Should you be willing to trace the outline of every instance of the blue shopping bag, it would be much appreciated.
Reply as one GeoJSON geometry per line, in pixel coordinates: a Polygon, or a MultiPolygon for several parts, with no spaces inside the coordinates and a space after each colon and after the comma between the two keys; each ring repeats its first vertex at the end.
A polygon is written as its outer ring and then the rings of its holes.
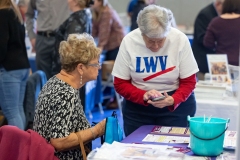
{"type": "Polygon", "coordinates": [[[106,123],[105,132],[104,136],[101,137],[101,141],[102,143],[105,142],[111,144],[112,144],[114,140],[115,141],[119,142],[123,140],[123,132],[121,126],[119,124],[117,116],[116,111],[113,111],[112,116],[106,118],[106,123]]]}

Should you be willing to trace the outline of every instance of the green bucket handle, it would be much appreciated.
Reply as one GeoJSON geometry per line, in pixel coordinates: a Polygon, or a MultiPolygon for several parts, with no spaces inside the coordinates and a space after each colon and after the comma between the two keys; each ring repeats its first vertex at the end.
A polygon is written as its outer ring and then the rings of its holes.
{"type": "MultiPolygon", "coordinates": [[[[191,132],[190,127],[189,128],[189,132],[195,137],[201,140],[213,140],[218,138],[223,135],[228,128],[228,125],[230,120],[228,117],[227,122],[227,126],[225,130],[219,135],[213,138],[201,138],[195,135],[195,134],[191,132]]],[[[190,116],[187,117],[189,122],[190,119],[190,116]]]]}

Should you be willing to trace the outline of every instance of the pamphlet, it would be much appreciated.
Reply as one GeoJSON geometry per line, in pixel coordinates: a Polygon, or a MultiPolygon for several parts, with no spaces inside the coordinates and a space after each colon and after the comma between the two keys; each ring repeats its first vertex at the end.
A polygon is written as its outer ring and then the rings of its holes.
{"type": "Polygon", "coordinates": [[[237,135],[237,131],[226,131],[225,133],[224,142],[224,146],[223,147],[227,149],[235,149],[236,147],[237,135]]]}
{"type": "Polygon", "coordinates": [[[228,66],[228,59],[226,54],[207,54],[208,66],[210,74],[210,79],[212,82],[223,83],[229,83],[231,81],[228,66]]]}
{"type": "Polygon", "coordinates": [[[156,126],[152,129],[151,134],[160,134],[175,135],[188,136],[190,135],[189,128],[181,127],[174,127],[160,126],[156,126]]]}
{"type": "Polygon", "coordinates": [[[190,137],[182,136],[173,136],[161,135],[149,134],[141,141],[147,142],[151,142],[166,143],[189,143],[190,141],[190,137]]]}

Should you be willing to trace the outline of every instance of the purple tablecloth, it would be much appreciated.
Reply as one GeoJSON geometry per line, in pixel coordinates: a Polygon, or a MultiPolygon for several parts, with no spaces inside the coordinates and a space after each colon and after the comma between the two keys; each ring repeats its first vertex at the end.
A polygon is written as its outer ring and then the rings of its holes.
{"type": "MultiPolygon", "coordinates": [[[[165,145],[166,143],[150,142],[144,142],[142,141],[147,135],[148,134],[151,132],[155,125],[145,125],[140,127],[131,134],[128,136],[122,141],[120,142],[125,143],[135,143],[150,144],[165,145]]],[[[188,144],[168,144],[167,145],[168,145],[172,145],[180,147],[187,147],[188,144]]],[[[186,153],[189,155],[195,155],[191,152],[186,153]]],[[[211,157],[211,160],[216,160],[216,157],[211,157]]]]}

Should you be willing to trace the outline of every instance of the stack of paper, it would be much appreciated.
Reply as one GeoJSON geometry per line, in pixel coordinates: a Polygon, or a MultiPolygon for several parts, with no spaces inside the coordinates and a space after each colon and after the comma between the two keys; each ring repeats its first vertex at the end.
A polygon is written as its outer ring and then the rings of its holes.
{"type": "Polygon", "coordinates": [[[194,91],[195,95],[197,99],[206,99],[204,98],[213,99],[222,99],[226,93],[227,84],[223,83],[216,83],[208,81],[198,81],[198,82],[194,91]]]}
{"type": "Polygon", "coordinates": [[[162,145],[139,144],[130,144],[115,142],[111,144],[104,143],[100,148],[94,150],[88,155],[87,159],[90,160],[132,160],[136,159],[147,160],[184,160],[184,153],[178,152],[174,150],[172,146],[162,145]]]}
{"type": "MultiPolygon", "coordinates": [[[[109,144],[105,143],[100,147],[102,148],[98,148],[92,151],[87,157],[88,160],[210,160],[210,158],[208,157],[197,156],[184,154],[187,148],[162,145],[138,144],[130,144],[115,142],[112,143],[114,144],[109,144]]],[[[188,152],[190,151],[188,148],[188,152]]]]}

